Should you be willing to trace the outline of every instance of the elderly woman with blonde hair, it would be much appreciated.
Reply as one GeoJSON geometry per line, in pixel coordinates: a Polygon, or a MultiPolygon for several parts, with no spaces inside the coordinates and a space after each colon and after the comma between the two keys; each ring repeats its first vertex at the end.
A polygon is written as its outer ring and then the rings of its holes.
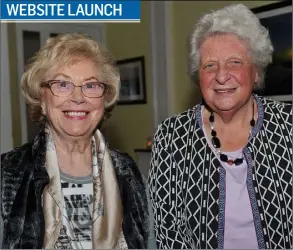
{"type": "Polygon", "coordinates": [[[2,248],[10,249],[14,248],[27,249],[37,248],[78,249],[146,248],[148,232],[148,211],[146,190],[141,174],[130,156],[110,149],[98,128],[107,111],[114,105],[118,97],[120,77],[113,58],[108,51],[90,37],[79,34],[64,34],[50,39],[30,61],[22,77],[22,90],[30,109],[33,120],[41,123],[41,129],[34,141],[1,155],[1,213],[4,227],[2,248]]]}
{"type": "Polygon", "coordinates": [[[265,69],[272,59],[273,48],[266,28],[261,25],[257,17],[243,4],[236,4],[208,13],[202,17],[194,27],[190,40],[190,52],[189,57],[190,75],[197,78],[203,98],[203,102],[182,113],[166,119],[159,127],[154,138],[151,167],[149,179],[152,205],[154,213],[154,226],[158,248],[169,249],[185,248],[206,249],[292,249],[292,104],[286,104],[253,94],[253,90],[262,87],[264,82],[265,69]]]}

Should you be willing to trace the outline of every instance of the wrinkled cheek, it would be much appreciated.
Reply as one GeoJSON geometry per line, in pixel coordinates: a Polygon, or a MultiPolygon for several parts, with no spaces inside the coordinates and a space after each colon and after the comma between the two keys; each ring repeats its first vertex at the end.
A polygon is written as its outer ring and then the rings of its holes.
{"type": "Polygon", "coordinates": [[[105,107],[104,106],[104,99],[101,99],[95,103],[93,103],[93,105],[95,108],[95,109],[94,113],[99,114],[97,115],[104,114],[105,107]]]}
{"type": "Polygon", "coordinates": [[[200,89],[202,93],[202,94],[207,95],[211,94],[212,92],[211,83],[208,81],[201,81],[200,84],[200,89]]]}
{"type": "Polygon", "coordinates": [[[214,74],[212,74],[202,73],[199,77],[199,84],[202,89],[206,89],[210,88],[212,84],[215,77],[214,74]]]}
{"type": "Polygon", "coordinates": [[[61,117],[60,116],[57,112],[51,109],[48,109],[48,113],[47,118],[49,121],[55,125],[57,125],[57,124],[59,121],[61,117]]]}
{"type": "Polygon", "coordinates": [[[101,109],[97,110],[93,113],[91,117],[92,121],[92,124],[95,126],[99,124],[103,118],[104,114],[104,109],[102,106],[101,109]]]}
{"type": "Polygon", "coordinates": [[[42,106],[44,110],[45,111],[47,116],[51,116],[53,112],[52,111],[52,110],[54,106],[54,102],[53,102],[51,97],[47,92],[44,97],[44,100],[42,106]]]}

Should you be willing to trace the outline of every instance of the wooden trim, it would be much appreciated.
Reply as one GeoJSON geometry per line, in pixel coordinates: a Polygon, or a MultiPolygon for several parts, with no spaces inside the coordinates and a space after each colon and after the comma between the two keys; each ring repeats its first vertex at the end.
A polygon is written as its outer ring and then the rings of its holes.
{"type": "Polygon", "coordinates": [[[151,149],[134,149],[134,151],[135,153],[140,152],[144,152],[151,153],[151,149]]]}

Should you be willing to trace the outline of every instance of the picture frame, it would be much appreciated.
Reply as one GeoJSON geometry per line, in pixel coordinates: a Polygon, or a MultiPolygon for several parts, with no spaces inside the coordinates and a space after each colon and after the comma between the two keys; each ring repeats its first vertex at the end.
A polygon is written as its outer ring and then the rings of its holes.
{"type": "Polygon", "coordinates": [[[292,102],[292,0],[287,0],[251,9],[254,14],[260,19],[261,24],[267,28],[274,48],[273,61],[268,67],[266,71],[265,86],[263,90],[256,91],[256,93],[278,101],[292,102]]]}
{"type": "Polygon", "coordinates": [[[120,89],[119,98],[117,102],[118,106],[119,105],[145,104],[147,102],[146,91],[145,68],[145,60],[144,56],[141,56],[132,58],[120,60],[117,61],[117,65],[120,71],[121,86],[120,89]]]}

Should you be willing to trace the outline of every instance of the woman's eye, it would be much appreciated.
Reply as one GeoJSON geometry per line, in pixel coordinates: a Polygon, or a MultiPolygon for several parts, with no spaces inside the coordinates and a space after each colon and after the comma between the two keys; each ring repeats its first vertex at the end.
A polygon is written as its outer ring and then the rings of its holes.
{"type": "Polygon", "coordinates": [[[235,60],[234,60],[230,62],[230,64],[237,65],[241,64],[241,61],[235,60]]]}
{"type": "Polygon", "coordinates": [[[99,89],[102,89],[103,87],[103,85],[99,83],[88,83],[84,85],[86,86],[85,87],[88,89],[97,89],[95,90],[99,89]]]}
{"type": "Polygon", "coordinates": [[[207,64],[207,66],[206,64],[204,68],[210,68],[214,65],[212,64],[207,64]]]}
{"type": "Polygon", "coordinates": [[[57,86],[62,88],[66,87],[71,83],[61,80],[57,80],[53,82],[57,85],[57,86]]]}
{"type": "Polygon", "coordinates": [[[59,83],[60,87],[66,87],[67,85],[67,83],[65,82],[61,82],[59,83]]]}
{"type": "Polygon", "coordinates": [[[91,88],[96,88],[96,84],[92,83],[88,83],[84,85],[87,87],[85,88],[93,89],[91,88]]]}
{"type": "Polygon", "coordinates": [[[215,63],[207,63],[209,64],[204,65],[204,69],[210,70],[215,69],[216,65],[215,63]]]}

